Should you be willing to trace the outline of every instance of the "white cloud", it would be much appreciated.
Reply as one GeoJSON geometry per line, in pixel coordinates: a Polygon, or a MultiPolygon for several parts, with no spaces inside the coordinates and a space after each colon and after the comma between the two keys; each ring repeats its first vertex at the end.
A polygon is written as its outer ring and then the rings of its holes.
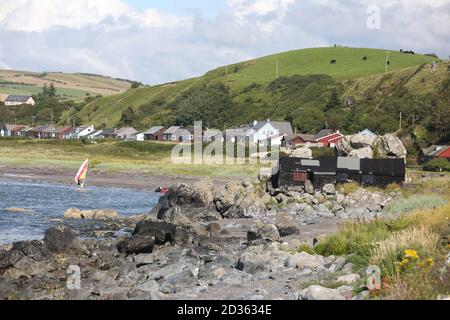
{"type": "Polygon", "coordinates": [[[231,61],[235,62],[277,52],[301,48],[330,45],[337,43],[352,46],[398,49],[403,48],[425,53],[433,52],[446,57],[450,54],[450,41],[448,31],[450,27],[450,0],[349,0],[345,1],[327,0],[228,0],[226,9],[213,19],[205,19],[197,15],[178,15],[153,9],[138,10],[127,6],[123,0],[0,0],[0,68],[9,67],[17,69],[41,71],[93,72],[134,79],[153,84],[196,76],[225,63],[225,54],[229,51],[231,61]],[[367,30],[367,5],[379,2],[382,8],[382,30],[367,30]]]}
{"type": "Polygon", "coordinates": [[[121,0],[21,0],[13,2],[7,0],[9,3],[0,5],[0,26],[9,30],[31,32],[42,32],[54,27],[64,27],[72,29],[79,29],[88,26],[100,24],[112,19],[116,27],[127,27],[129,23],[138,24],[145,27],[179,26],[189,22],[188,18],[163,13],[154,9],[150,9],[139,11],[128,6],[121,0]]]}

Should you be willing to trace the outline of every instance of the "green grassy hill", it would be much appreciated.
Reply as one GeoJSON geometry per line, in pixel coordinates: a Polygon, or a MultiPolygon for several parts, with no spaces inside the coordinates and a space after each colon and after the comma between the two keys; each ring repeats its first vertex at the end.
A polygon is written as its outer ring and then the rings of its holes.
{"type": "MultiPolygon", "coordinates": [[[[295,75],[302,75],[323,74],[331,76],[335,81],[340,82],[385,74],[386,50],[354,48],[314,48],[287,52],[260,58],[228,66],[228,74],[225,76],[225,67],[218,68],[207,73],[201,77],[162,85],[132,89],[122,94],[101,98],[86,105],[77,115],[82,122],[91,122],[98,126],[104,125],[107,118],[110,125],[118,125],[124,111],[131,107],[136,113],[140,114],[140,121],[134,124],[142,128],[157,123],[166,123],[176,106],[173,105],[181,95],[194,88],[222,83],[228,88],[233,99],[237,104],[247,101],[263,101],[269,104],[274,100],[272,95],[268,97],[264,88],[275,80],[277,60],[279,64],[279,77],[287,77],[295,75]],[[330,64],[331,59],[337,59],[337,64],[330,64]],[[363,61],[362,57],[367,57],[367,61],[363,61]]],[[[421,55],[413,55],[389,51],[390,60],[389,72],[393,72],[407,68],[416,67],[426,63],[430,63],[437,58],[421,55]]],[[[243,110],[244,106],[234,106],[233,111],[226,116],[228,124],[235,124],[247,121],[252,117],[262,117],[273,116],[273,112],[267,110],[261,113],[254,106],[248,110],[243,110]]]]}

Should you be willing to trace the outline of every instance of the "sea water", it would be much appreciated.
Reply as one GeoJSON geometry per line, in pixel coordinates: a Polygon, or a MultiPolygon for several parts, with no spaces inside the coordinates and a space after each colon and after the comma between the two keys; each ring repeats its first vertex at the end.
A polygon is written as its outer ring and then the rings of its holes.
{"type": "Polygon", "coordinates": [[[160,195],[153,192],[119,188],[89,186],[85,192],[76,192],[75,187],[69,185],[49,183],[23,182],[7,180],[0,180],[0,244],[11,243],[17,241],[42,239],[46,229],[62,222],[64,217],[64,212],[69,208],[77,208],[82,210],[93,209],[113,209],[121,215],[126,216],[148,213],[158,202],[160,195]],[[19,208],[31,211],[20,213],[6,211],[7,208],[19,208]]]}

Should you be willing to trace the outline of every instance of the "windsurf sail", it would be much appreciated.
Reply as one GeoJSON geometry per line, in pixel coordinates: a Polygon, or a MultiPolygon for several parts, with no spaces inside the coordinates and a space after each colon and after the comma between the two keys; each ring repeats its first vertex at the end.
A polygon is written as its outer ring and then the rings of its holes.
{"type": "Polygon", "coordinates": [[[86,178],[89,164],[89,159],[88,159],[86,160],[85,160],[79,169],[76,176],[75,177],[75,181],[81,189],[82,187],[83,189],[85,182],[86,178]]]}

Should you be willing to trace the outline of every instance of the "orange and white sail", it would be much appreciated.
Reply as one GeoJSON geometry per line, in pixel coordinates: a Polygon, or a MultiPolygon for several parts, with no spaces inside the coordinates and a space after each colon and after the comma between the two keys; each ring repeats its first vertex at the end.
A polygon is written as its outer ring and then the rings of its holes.
{"type": "Polygon", "coordinates": [[[89,163],[89,159],[88,159],[86,160],[85,160],[79,169],[76,176],[75,177],[75,182],[77,183],[81,182],[81,187],[83,187],[86,179],[89,163]]]}

